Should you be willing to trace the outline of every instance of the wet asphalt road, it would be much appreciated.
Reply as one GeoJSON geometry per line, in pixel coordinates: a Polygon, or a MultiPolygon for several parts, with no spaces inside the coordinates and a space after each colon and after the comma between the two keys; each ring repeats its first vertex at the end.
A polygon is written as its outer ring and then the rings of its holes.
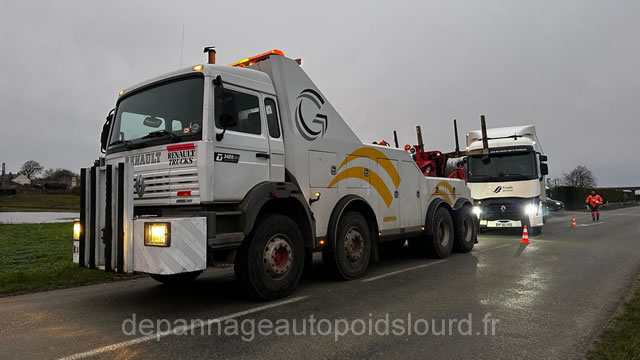
{"type": "MultiPolygon", "coordinates": [[[[176,289],[161,286],[149,278],[24,295],[0,298],[0,358],[17,359],[73,357],[170,359],[185,358],[421,358],[485,358],[504,359],[583,358],[586,350],[620,304],[630,285],[640,272],[640,207],[603,212],[600,223],[593,224],[586,213],[559,213],[546,224],[543,235],[533,238],[530,245],[519,245],[520,233],[516,231],[482,233],[476,247],[470,254],[455,254],[444,261],[414,257],[408,248],[371,266],[365,278],[348,282],[336,282],[323,275],[321,262],[317,262],[294,295],[280,302],[258,303],[244,300],[236,290],[231,269],[212,270],[188,286],[176,289]],[[137,335],[127,336],[122,332],[123,322],[135,314],[137,325],[150,318],[154,330],[158,319],[167,319],[173,325],[184,325],[178,320],[219,319],[208,327],[195,327],[190,335],[145,336],[136,329],[137,335]],[[262,320],[263,334],[268,333],[269,321],[282,332],[289,328],[290,335],[260,335],[257,330],[262,320]],[[578,229],[570,229],[570,218],[577,214],[578,229]],[[307,335],[292,335],[295,320],[298,334],[305,330],[307,335]],[[311,326],[311,316],[317,321],[311,326]],[[252,338],[252,326],[257,334],[252,338]]],[[[124,329],[132,333],[131,321],[127,321],[124,329]]]]}

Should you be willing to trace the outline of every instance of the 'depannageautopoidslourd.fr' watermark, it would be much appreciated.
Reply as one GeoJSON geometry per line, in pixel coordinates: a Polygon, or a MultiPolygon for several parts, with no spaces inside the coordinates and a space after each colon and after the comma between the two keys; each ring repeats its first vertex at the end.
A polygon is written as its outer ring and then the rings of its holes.
{"type": "Polygon", "coordinates": [[[139,318],[134,312],[131,317],[122,322],[122,332],[128,336],[155,336],[159,339],[166,335],[227,336],[239,337],[244,341],[253,341],[257,337],[280,336],[312,336],[333,337],[336,342],[347,336],[495,336],[496,328],[500,320],[487,313],[477,319],[470,313],[464,318],[439,318],[425,319],[410,313],[403,317],[392,318],[388,313],[381,316],[375,316],[371,314],[366,318],[344,319],[337,319],[317,318],[313,315],[300,319],[255,319],[251,318],[239,319],[234,318],[208,319],[174,319],[176,320],[139,318]]]}

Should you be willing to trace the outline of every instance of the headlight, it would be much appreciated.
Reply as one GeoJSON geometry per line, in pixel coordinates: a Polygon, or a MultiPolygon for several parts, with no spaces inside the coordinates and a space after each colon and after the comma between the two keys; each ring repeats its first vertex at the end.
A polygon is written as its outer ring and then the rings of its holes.
{"type": "Polygon", "coordinates": [[[170,246],[170,223],[145,223],[145,246],[155,246],[166,247],[170,246]]]}
{"type": "Polygon", "coordinates": [[[480,217],[480,216],[482,212],[481,207],[477,206],[474,206],[472,210],[474,214],[478,217],[480,217]]]}
{"type": "Polygon", "coordinates": [[[73,240],[79,240],[80,238],[81,227],[79,221],[74,221],[73,226],[73,240]]]}
{"type": "Polygon", "coordinates": [[[525,208],[525,213],[528,215],[533,215],[537,213],[537,206],[536,206],[532,204],[527,204],[525,208]]]}

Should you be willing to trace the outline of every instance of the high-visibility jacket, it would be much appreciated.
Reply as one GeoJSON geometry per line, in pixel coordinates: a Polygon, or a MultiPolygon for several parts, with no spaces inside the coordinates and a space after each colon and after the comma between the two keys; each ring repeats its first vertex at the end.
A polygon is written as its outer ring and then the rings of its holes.
{"type": "Polygon", "coordinates": [[[589,195],[586,200],[587,201],[585,202],[593,207],[602,205],[603,201],[603,200],[600,195],[596,194],[595,196],[589,195]]]}

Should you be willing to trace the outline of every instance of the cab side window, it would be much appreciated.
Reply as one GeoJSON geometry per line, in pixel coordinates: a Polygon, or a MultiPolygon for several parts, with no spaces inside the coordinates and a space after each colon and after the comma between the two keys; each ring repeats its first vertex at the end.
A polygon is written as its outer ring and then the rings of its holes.
{"type": "Polygon", "coordinates": [[[215,102],[215,122],[217,128],[222,129],[220,121],[221,115],[221,99],[223,91],[226,92],[230,92],[234,94],[236,108],[231,115],[236,117],[237,121],[237,125],[227,128],[227,130],[247,133],[252,134],[261,134],[261,122],[258,97],[253,95],[231,90],[226,88],[216,87],[214,92],[215,102]]]}
{"type": "Polygon", "coordinates": [[[277,108],[274,100],[268,97],[265,101],[265,108],[268,128],[269,134],[272,138],[280,138],[280,128],[278,119],[277,108]]]}

